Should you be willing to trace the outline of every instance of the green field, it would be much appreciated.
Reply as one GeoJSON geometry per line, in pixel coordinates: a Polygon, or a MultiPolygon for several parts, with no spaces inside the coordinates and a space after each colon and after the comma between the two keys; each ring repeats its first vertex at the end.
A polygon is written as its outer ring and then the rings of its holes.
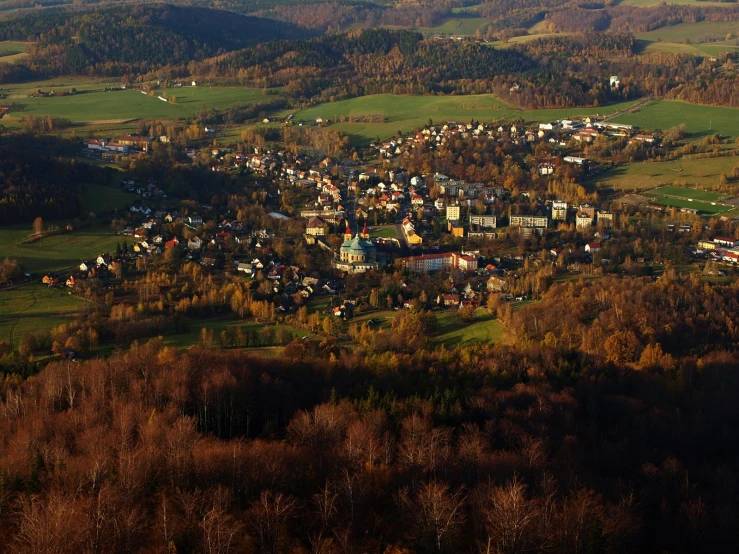
{"type": "Polygon", "coordinates": [[[717,186],[722,172],[730,175],[733,168],[739,164],[739,156],[697,159],[691,155],[676,161],[660,162],[646,162],[636,163],[619,166],[591,178],[590,183],[597,183],[600,188],[612,188],[619,191],[643,190],[665,185],[674,185],[705,188],[717,186]]]}
{"type": "Polygon", "coordinates": [[[664,196],[680,198],[688,200],[712,202],[718,202],[729,197],[726,195],[703,190],[672,186],[662,186],[644,193],[646,195],[659,197],[664,196]]]}
{"type": "MultiPolygon", "coordinates": [[[[711,21],[703,21],[694,23],[684,23],[676,25],[662,27],[653,31],[640,33],[635,33],[636,37],[643,40],[654,41],[676,42],[680,43],[689,40],[693,43],[706,42],[709,40],[718,40],[723,41],[728,33],[733,33],[735,37],[739,30],[739,24],[735,21],[731,22],[711,21]]],[[[700,6],[708,3],[700,2],[700,6]]]]}
{"type": "Polygon", "coordinates": [[[683,208],[688,208],[697,210],[699,213],[707,215],[716,215],[734,210],[734,206],[715,204],[708,202],[690,201],[686,199],[682,199],[662,197],[663,198],[655,198],[652,202],[670,207],[683,208]]]}
{"type": "Polygon", "coordinates": [[[26,51],[30,43],[17,41],[0,41],[0,63],[14,63],[28,56],[26,51]]]}
{"type": "Polygon", "coordinates": [[[397,230],[395,226],[391,225],[392,226],[374,227],[370,227],[368,230],[372,237],[385,238],[397,238],[397,230]]]}
{"type": "Polygon", "coordinates": [[[664,3],[668,5],[680,5],[703,6],[722,6],[726,7],[731,5],[730,3],[714,1],[686,0],[623,0],[623,4],[644,7],[658,6],[664,3]]]}
{"type": "MultiPolygon", "coordinates": [[[[139,119],[159,119],[170,120],[178,118],[190,119],[203,106],[209,109],[221,109],[239,105],[244,105],[257,103],[268,98],[261,89],[252,89],[233,87],[184,87],[158,91],[158,95],[176,96],[176,103],[170,103],[134,90],[108,91],[97,91],[65,96],[35,98],[21,97],[30,91],[25,87],[20,90],[10,89],[8,98],[20,108],[2,120],[6,124],[20,125],[20,119],[25,115],[44,116],[48,115],[68,119],[74,123],[96,124],[100,125],[111,124],[116,125],[139,119]]],[[[80,89],[73,81],[63,81],[55,90],[68,90],[73,86],[80,89]]],[[[47,90],[51,89],[38,82],[36,87],[47,90]]]]}
{"type": "Polygon", "coordinates": [[[465,344],[487,342],[497,342],[501,340],[503,331],[503,325],[492,317],[485,309],[478,309],[472,322],[464,322],[458,316],[457,309],[452,309],[437,316],[439,328],[434,340],[438,344],[442,344],[449,348],[465,344]]]}
{"type": "Polygon", "coordinates": [[[27,285],[16,289],[0,291],[0,341],[11,341],[16,348],[24,335],[47,330],[67,322],[84,309],[85,303],[82,299],[70,294],[68,290],[56,288],[52,289],[42,285],[27,285]]]}
{"type": "Polygon", "coordinates": [[[473,120],[488,122],[510,118],[522,118],[528,121],[544,121],[564,118],[577,115],[605,115],[627,107],[632,103],[628,102],[597,108],[581,108],[546,110],[524,110],[513,108],[491,95],[447,96],[422,96],[379,94],[350,99],[332,103],[324,103],[296,113],[295,120],[312,121],[319,117],[329,121],[342,115],[347,117],[382,113],[385,117],[385,123],[334,123],[332,129],[348,134],[355,145],[370,142],[378,137],[383,138],[396,135],[398,131],[406,133],[416,128],[420,128],[427,124],[430,118],[435,124],[442,124],[449,121],[466,122],[473,120]]]}
{"type": "Polygon", "coordinates": [[[38,276],[43,273],[62,269],[77,266],[81,261],[95,257],[106,252],[113,252],[118,242],[122,242],[122,237],[114,235],[108,228],[86,228],[63,234],[50,236],[31,243],[21,243],[31,234],[31,225],[20,227],[0,228],[0,241],[3,245],[0,255],[17,259],[22,262],[26,270],[32,272],[38,276]]]}
{"type": "Polygon", "coordinates": [[[527,43],[539,39],[544,39],[562,36],[569,36],[574,33],[571,33],[541,32],[543,33],[537,33],[512,37],[504,41],[496,41],[485,43],[486,45],[498,48],[508,48],[516,44],[527,43]]]}
{"type": "Polygon", "coordinates": [[[635,125],[647,130],[665,130],[681,124],[685,124],[687,132],[698,137],[718,133],[724,136],[739,137],[739,109],[697,105],[674,101],[660,100],[651,102],[634,113],[628,113],[614,118],[613,122],[635,125]]]}
{"type": "Polygon", "coordinates": [[[119,188],[93,185],[89,185],[85,187],[85,201],[87,210],[96,214],[100,214],[116,210],[120,210],[130,206],[135,196],[119,188]]]}
{"type": "Polygon", "coordinates": [[[490,20],[479,17],[466,17],[462,16],[449,19],[441,25],[434,27],[421,27],[414,29],[425,34],[452,35],[467,36],[474,35],[476,31],[490,24],[490,20]]]}

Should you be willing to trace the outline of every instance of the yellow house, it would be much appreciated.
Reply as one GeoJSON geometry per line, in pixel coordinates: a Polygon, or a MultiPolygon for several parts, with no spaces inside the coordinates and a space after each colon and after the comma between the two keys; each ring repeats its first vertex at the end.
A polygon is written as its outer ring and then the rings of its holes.
{"type": "Polygon", "coordinates": [[[408,233],[406,239],[409,245],[421,245],[423,241],[421,236],[417,234],[413,231],[410,231],[412,232],[408,233]]]}

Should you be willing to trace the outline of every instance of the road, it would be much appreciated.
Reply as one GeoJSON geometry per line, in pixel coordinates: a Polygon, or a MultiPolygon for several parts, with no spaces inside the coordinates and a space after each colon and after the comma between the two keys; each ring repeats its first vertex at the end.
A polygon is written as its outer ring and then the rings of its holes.
{"type": "Polygon", "coordinates": [[[603,120],[608,121],[615,118],[630,112],[631,110],[642,108],[650,102],[654,100],[653,96],[643,99],[632,105],[626,108],[605,116],[603,120]]]}

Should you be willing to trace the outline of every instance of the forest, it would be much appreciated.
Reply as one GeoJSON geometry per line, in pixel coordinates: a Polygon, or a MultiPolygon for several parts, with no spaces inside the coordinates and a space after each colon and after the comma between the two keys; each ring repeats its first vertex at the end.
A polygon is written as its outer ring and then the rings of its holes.
{"type": "Polygon", "coordinates": [[[513,316],[514,342],[443,349],[423,345],[427,321],[422,312],[399,314],[381,350],[348,350],[333,342],[293,341],[275,361],[201,348],[178,353],[155,339],[104,360],[53,363],[25,382],[11,375],[0,385],[0,510],[0,539],[13,552],[343,552],[414,553],[437,552],[691,552],[728,550],[737,541],[737,405],[733,350],[739,338],[728,314],[735,313],[736,285],[703,285],[668,274],[655,283],[629,277],[554,287],[539,302],[513,316]],[[559,321],[562,305],[570,306],[569,320],[559,321]]]}
{"type": "Polygon", "coordinates": [[[289,24],[239,15],[229,12],[203,8],[185,8],[159,4],[81,12],[51,11],[47,10],[0,22],[0,40],[26,40],[36,42],[31,51],[30,69],[46,76],[69,74],[121,75],[148,71],[166,65],[184,64],[267,41],[308,37],[312,33],[289,24]]]}

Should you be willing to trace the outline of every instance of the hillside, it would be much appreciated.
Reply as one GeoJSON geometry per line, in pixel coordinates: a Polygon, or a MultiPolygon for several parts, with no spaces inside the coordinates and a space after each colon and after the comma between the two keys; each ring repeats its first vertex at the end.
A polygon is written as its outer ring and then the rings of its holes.
{"type": "Polygon", "coordinates": [[[105,72],[141,71],[167,64],[182,64],[272,40],[305,38],[311,34],[292,25],[258,18],[244,16],[221,10],[165,5],[147,5],[82,12],[44,10],[0,23],[0,40],[26,40],[38,43],[31,51],[30,67],[47,73],[60,72],[80,73],[90,66],[105,66],[105,72]]]}

